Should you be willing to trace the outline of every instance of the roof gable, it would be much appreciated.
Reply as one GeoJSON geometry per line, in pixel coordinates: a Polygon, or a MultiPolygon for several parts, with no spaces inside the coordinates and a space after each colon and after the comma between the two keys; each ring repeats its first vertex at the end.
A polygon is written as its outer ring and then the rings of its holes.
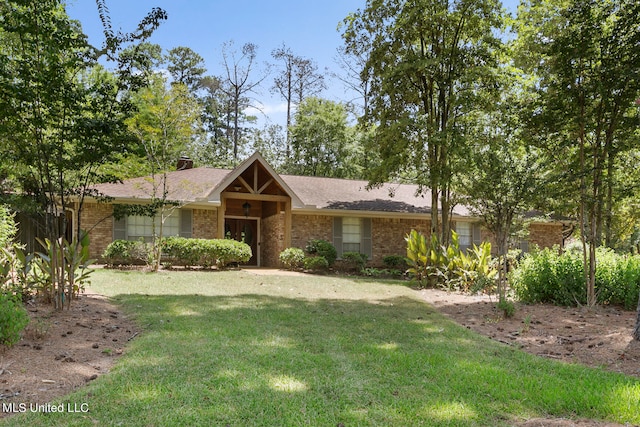
{"type": "Polygon", "coordinates": [[[300,208],[305,206],[303,202],[298,196],[282,178],[264,159],[259,152],[256,152],[243,162],[221,180],[207,195],[207,199],[211,202],[221,202],[221,195],[224,191],[233,189],[236,192],[246,192],[252,194],[272,194],[283,193],[291,198],[292,208],[300,208]]]}

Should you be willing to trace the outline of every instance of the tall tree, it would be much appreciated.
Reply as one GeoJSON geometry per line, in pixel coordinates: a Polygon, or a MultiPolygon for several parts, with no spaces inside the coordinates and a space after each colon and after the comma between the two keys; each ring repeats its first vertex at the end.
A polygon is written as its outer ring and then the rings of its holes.
{"type": "Polygon", "coordinates": [[[181,83],[187,86],[191,91],[195,92],[200,87],[200,83],[206,71],[204,64],[204,59],[197,53],[188,47],[177,47],[169,50],[166,57],[168,63],[167,68],[175,82],[181,83]]]}
{"type": "Polygon", "coordinates": [[[430,0],[368,0],[365,9],[350,15],[345,21],[343,37],[346,43],[346,52],[364,56],[367,60],[361,79],[371,79],[370,100],[364,119],[375,125],[373,148],[379,150],[382,163],[374,172],[372,184],[379,184],[401,173],[410,174],[412,181],[431,191],[431,231],[444,242],[448,241],[450,233],[451,187],[452,177],[456,172],[453,166],[456,156],[465,154],[463,129],[458,124],[459,119],[474,108],[474,97],[492,84],[493,72],[497,65],[496,52],[501,44],[495,33],[503,25],[500,5],[497,0],[466,0],[452,1],[430,0]]]}
{"type": "MultiPolygon", "coordinates": [[[[69,306],[73,293],[72,279],[59,262],[63,248],[59,242],[66,232],[67,213],[75,207],[71,195],[80,200],[76,212],[81,212],[83,197],[94,194],[88,190],[92,184],[108,178],[99,173],[98,166],[122,149],[127,140],[123,122],[129,107],[120,90],[132,82],[113,77],[96,67],[97,50],[89,46],[77,22],[70,20],[60,0],[44,0],[39,1],[5,1],[0,4],[0,38],[2,45],[0,52],[0,148],[4,157],[10,159],[15,166],[16,189],[37,199],[40,216],[45,219],[46,234],[51,242],[53,264],[50,287],[52,299],[58,309],[69,306]]],[[[163,14],[148,16],[149,20],[138,28],[151,31],[163,18],[163,14]]],[[[117,43],[113,38],[107,50],[113,55],[118,51],[117,43]]],[[[74,240],[79,241],[79,220],[78,229],[74,231],[74,240]]],[[[123,39],[130,36],[118,35],[123,39]]]]}
{"type": "Polygon", "coordinates": [[[502,77],[501,94],[499,98],[491,98],[482,111],[477,112],[476,117],[469,117],[465,119],[469,124],[468,134],[471,138],[469,154],[461,167],[464,171],[459,177],[458,186],[462,201],[477,215],[483,218],[484,224],[495,238],[496,251],[502,265],[499,270],[498,293],[500,302],[506,298],[506,289],[507,255],[509,243],[517,221],[526,211],[534,206],[537,193],[541,190],[544,174],[537,152],[534,148],[527,146],[521,135],[518,95],[524,92],[516,88],[514,76],[504,72],[502,77]]]}
{"type": "Polygon", "coordinates": [[[150,187],[151,208],[148,214],[152,219],[153,228],[154,270],[159,269],[162,252],[160,242],[163,236],[164,223],[175,207],[175,201],[170,199],[170,190],[167,179],[168,172],[175,169],[176,161],[186,149],[191,139],[200,117],[200,105],[190,93],[186,85],[174,82],[168,90],[165,80],[156,75],[151,86],[142,89],[135,94],[133,100],[137,108],[136,114],[127,120],[127,125],[143,146],[146,154],[150,187]]]}
{"type": "Polygon", "coordinates": [[[347,115],[344,106],[335,102],[315,97],[309,97],[298,106],[295,117],[295,124],[291,127],[292,149],[291,156],[286,163],[285,167],[288,173],[311,176],[340,177],[346,177],[346,166],[344,161],[347,156],[346,148],[348,141],[347,115]]]}
{"type": "MultiPolygon", "coordinates": [[[[640,3],[630,0],[567,0],[560,3],[547,1],[525,2],[521,8],[516,26],[522,64],[529,73],[538,79],[536,83],[538,105],[532,112],[531,123],[539,134],[546,135],[539,140],[547,141],[547,146],[564,148],[572,162],[572,173],[566,174],[564,183],[579,188],[578,203],[584,254],[587,301],[590,306],[596,304],[595,280],[596,266],[596,247],[603,243],[603,226],[609,222],[604,212],[612,210],[615,194],[615,170],[620,153],[628,149],[626,130],[633,121],[628,119],[640,86],[640,51],[636,48],[640,42],[640,3]]],[[[557,160],[557,152],[550,152],[550,159],[557,160]]]]}
{"type": "Polygon", "coordinates": [[[222,80],[222,89],[228,98],[229,104],[229,110],[232,121],[231,134],[231,139],[233,143],[233,158],[234,166],[238,161],[238,157],[239,149],[244,131],[243,126],[247,116],[243,113],[248,107],[252,106],[250,95],[255,94],[257,89],[263,80],[267,77],[267,73],[260,74],[256,80],[252,80],[256,66],[257,45],[251,43],[247,43],[243,45],[240,52],[235,51],[233,42],[230,41],[223,44],[222,51],[223,63],[225,70],[225,74],[222,80]]]}
{"type": "Polygon", "coordinates": [[[272,91],[278,94],[284,99],[287,104],[287,117],[286,125],[287,129],[286,148],[286,155],[288,156],[290,152],[289,137],[289,128],[292,124],[292,107],[301,103],[307,96],[315,96],[321,93],[326,87],[323,75],[317,72],[317,65],[311,60],[295,55],[291,50],[283,44],[281,47],[272,51],[272,57],[281,62],[282,66],[281,71],[274,79],[274,83],[272,87],[272,91]]]}

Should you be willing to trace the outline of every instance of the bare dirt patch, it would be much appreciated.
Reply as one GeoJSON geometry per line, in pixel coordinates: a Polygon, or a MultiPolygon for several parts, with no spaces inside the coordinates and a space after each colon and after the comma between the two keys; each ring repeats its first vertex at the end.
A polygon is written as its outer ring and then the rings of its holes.
{"type": "MultiPolygon", "coordinates": [[[[118,356],[122,354],[128,341],[138,334],[134,323],[105,298],[94,294],[85,294],[72,303],[70,310],[56,311],[48,304],[26,304],[31,319],[29,324],[23,333],[23,339],[12,348],[0,350],[0,403],[46,404],[57,398],[65,395],[108,372],[118,356]]],[[[11,414],[4,412],[0,412],[0,418],[11,414]]]]}

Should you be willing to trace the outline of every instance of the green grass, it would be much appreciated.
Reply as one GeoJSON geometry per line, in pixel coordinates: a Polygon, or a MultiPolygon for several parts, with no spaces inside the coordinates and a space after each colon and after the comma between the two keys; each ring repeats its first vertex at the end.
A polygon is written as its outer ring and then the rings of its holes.
{"type": "Polygon", "coordinates": [[[439,315],[412,290],[398,282],[377,283],[330,277],[308,277],[258,276],[243,271],[208,273],[191,272],[150,274],[99,270],[93,277],[92,289],[110,296],[128,312],[134,315],[143,332],[134,340],[110,374],[101,377],[60,402],[88,405],[89,413],[33,414],[14,416],[2,425],[63,425],[190,426],[194,425],[247,426],[353,426],[374,425],[387,426],[446,425],[473,426],[512,425],[515,421],[535,417],[591,418],[633,424],[640,424],[640,380],[600,370],[541,359],[474,334],[439,315]]]}

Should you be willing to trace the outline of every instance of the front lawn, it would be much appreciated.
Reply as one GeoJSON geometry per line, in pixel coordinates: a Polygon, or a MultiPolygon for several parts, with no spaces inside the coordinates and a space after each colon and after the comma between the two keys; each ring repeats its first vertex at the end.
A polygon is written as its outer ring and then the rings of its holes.
{"type": "Polygon", "coordinates": [[[477,335],[443,318],[402,283],[373,283],[333,277],[258,276],[246,271],[218,272],[163,272],[156,274],[102,270],[95,272],[91,289],[109,296],[135,317],[143,331],[131,344],[112,372],[62,400],[73,405],[85,404],[90,412],[15,415],[5,425],[65,425],[188,426],[195,425],[248,426],[303,425],[322,426],[507,425],[533,417],[589,418],[636,424],[640,423],[640,380],[577,365],[568,365],[535,357],[477,335]]]}

